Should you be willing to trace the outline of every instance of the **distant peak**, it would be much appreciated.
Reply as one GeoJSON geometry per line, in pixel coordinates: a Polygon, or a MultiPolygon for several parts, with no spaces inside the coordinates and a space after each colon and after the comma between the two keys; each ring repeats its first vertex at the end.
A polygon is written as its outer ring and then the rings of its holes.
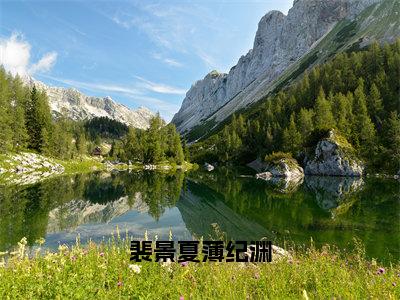
{"type": "Polygon", "coordinates": [[[215,78],[223,75],[226,73],[222,73],[216,70],[213,70],[206,75],[209,76],[212,78],[215,78]]]}

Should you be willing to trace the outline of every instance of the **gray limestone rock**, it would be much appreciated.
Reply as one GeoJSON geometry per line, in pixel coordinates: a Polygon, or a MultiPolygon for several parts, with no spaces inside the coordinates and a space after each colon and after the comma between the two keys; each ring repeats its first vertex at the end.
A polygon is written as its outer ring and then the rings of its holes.
{"type": "Polygon", "coordinates": [[[321,140],[316,144],[314,156],[306,162],[305,173],[308,175],[337,176],[353,176],[358,177],[363,175],[364,171],[364,166],[362,162],[356,158],[352,147],[344,138],[340,136],[332,129],[329,133],[328,137],[321,140]]]}

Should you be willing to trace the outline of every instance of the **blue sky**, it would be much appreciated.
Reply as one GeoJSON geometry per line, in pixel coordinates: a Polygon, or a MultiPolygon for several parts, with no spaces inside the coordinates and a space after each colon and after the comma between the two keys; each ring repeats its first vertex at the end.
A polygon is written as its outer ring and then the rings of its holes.
{"type": "Polygon", "coordinates": [[[159,111],[166,120],[170,120],[181,104],[186,92],[195,81],[201,79],[213,69],[226,73],[252,46],[259,19],[270,10],[280,10],[286,14],[292,4],[293,0],[189,1],[155,1],[151,0],[111,1],[100,0],[96,1],[72,1],[0,0],[0,61],[6,68],[14,73],[28,74],[50,85],[74,87],[88,95],[101,96],[110,96],[115,100],[132,108],[145,106],[154,111],[159,111]]]}

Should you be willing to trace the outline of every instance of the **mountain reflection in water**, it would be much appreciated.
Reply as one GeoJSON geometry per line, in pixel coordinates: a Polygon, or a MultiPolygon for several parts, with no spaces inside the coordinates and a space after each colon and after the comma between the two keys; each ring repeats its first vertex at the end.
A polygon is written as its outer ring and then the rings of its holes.
{"type": "Polygon", "coordinates": [[[393,180],[328,177],[307,177],[296,183],[277,181],[270,182],[236,176],[234,171],[217,172],[192,172],[187,175],[182,173],[166,174],[147,172],[127,172],[82,174],[55,178],[30,186],[0,186],[0,251],[12,248],[24,235],[32,246],[39,237],[45,237],[47,247],[54,248],[60,243],[73,244],[78,234],[82,241],[107,239],[118,227],[124,237],[126,231],[136,238],[143,237],[146,229],[150,238],[158,235],[160,239],[168,239],[170,229],[175,240],[198,238],[220,238],[214,227],[225,233],[227,239],[238,240],[256,240],[264,237],[279,244],[289,240],[299,245],[309,244],[311,237],[318,247],[326,243],[347,249],[355,236],[363,241],[369,256],[384,259],[399,259],[400,239],[400,211],[398,181],[393,180]]]}

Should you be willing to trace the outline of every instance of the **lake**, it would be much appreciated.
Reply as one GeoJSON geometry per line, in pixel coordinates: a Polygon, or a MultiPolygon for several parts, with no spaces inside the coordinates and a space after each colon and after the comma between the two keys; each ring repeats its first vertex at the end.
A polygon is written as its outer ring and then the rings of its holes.
{"type": "Polygon", "coordinates": [[[182,173],[166,174],[151,172],[134,172],[96,173],[57,177],[31,186],[0,186],[0,251],[12,249],[22,237],[26,237],[32,246],[38,238],[45,237],[45,247],[55,249],[60,244],[74,244],[78,235],[83,243],[90,239],[97,241],[106,240],[119,228],[122,236],[126,233],[136,238],[142,238],[147,230],[148,238],[168,239],[171,230],[174,240],[219,238],[222,232],[227,239],[238,240],[258,240],[264,237],[281,246],[288,240],[298,245],[310,244],[311,237],[317,247],[327,243],[345,249],[352,248],[354,236],[364,243],[367,255],[383,261],[399,260],[400,256],[400,201],[399,182],[393,179],[321,177],[306,177],[302,182],[290,183],[281,181],[269,182],[244,176],[237,170],[220,169],[212,172],[194,171],[187,174],[182,173]]]}

